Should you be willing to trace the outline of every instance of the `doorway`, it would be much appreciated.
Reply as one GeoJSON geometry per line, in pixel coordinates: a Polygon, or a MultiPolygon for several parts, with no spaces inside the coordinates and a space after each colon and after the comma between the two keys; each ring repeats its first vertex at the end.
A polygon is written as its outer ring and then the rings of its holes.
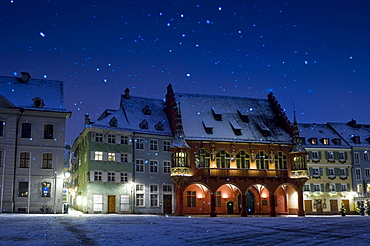
{"type": "Polygon", "coordinates": [[[108,195],[108,211],[106,212],[111,213],[115,213],[116,211],[115,212],[116,199],[115,195],[108,195]]]}
{"type": "Polygon", "coordinates": [[[330,208],[331,212],[338,212],[338,201],[336,200],[330,200],[330,208]]]}
{"type": "Polygon", "coordinates": [[[316,210],[318,215],[322,215],[323,213],[323,211],[322,200],[320,199],[315,202],[316,204],[316,210]]]}
{"type": "Polygon", "coordinates": [[[163,213],[169,215],[167,214],[172,214],[172,195],[163,195],[163,213]]]}
{"type": "Polygon", "coordinates": [[[234,214],[234,202],[231,201],[227,203],[227,208],[228,214],[234,214]]]}

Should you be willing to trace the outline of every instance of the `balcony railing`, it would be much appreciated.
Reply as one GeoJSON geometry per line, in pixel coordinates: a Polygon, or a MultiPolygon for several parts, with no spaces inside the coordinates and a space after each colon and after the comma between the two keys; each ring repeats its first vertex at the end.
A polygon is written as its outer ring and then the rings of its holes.
{"type": "Polygon", "coordinates": [[[266,177],[288,177],[288,172],[287,170],[275,169],[270,170],[266,169],[237,169],[217,168],[197,168],[198,175],[205,177],[217,176],[220,177],[236,177],[240,178],[242,177],[246,178],[253,177],[257,177],[261,178],[266,177]]]}

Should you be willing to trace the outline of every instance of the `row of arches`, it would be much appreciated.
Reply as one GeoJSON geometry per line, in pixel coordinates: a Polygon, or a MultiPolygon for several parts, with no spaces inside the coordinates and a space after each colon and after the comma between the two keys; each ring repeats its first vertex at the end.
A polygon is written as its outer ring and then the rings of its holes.
{"type": "Polygon", "coordinates": [[[298,193],[296,188],[290,184],[282,184],[274,190],[262,184],[254,184],[243,190],[233,183],[225,183],[218,187],[217,190],[213,191],[204,183],[193,183],[186,187],[182,192],[183,214],[213,214],[211,213],[234,215],[238,214],[245,215],[261,215],[265,214],[274,216],[276,214],[293,214],[297,215],[299,210],[298,201],[298,193]]]}

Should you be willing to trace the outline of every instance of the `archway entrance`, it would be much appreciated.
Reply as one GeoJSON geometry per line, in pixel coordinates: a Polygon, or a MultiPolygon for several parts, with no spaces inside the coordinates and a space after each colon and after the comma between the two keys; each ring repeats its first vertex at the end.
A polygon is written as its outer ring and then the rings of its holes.
{"type": "Polygon", "coordinates": [[[224,184],[218,188],[215,194],[216,206],[216,210],[217,214],[239,214],[239,206],[238,196],[241,194],[239,190],[235,185],[231,184],[224,184]]]}
{"type": "Polygon", "coordinates": [[[210,205],[210,194],[209,190],[205,185],[201,184],[192,184],[187,187],[184,191],[183,196],[183,203],[184,213],[187,214],[205,214],[210,213],[211,210],[210,205]]]}
{"type": "Polygon", "coordinates": [[[297,215],[298,213],[298,194],[294,186],[286,184],[279,186],[275,192],[276,202],[276,213],[279,214],[286,214],[297,215]]]}

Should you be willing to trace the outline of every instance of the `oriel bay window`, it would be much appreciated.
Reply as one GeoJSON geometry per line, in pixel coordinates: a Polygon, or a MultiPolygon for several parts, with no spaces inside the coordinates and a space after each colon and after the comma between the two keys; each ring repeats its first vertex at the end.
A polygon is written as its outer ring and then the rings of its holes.
{"type": "Polygon", "coordinates": [[[244,150],[240,150],[240,151],[236,156],[236,160],[237,168],[250,168],[250,158],[249,154],[245,151],[244,150]]]}
{"type": "Polygon", "coordinates": [[[216,155],[216,160],[217,168],[230,168],[230,155],[223,149],[221,149],[216,155]]]}
{"type": "Polygon", "coordinates": [[[187,155],[189,155],[185,152],[182,151],[178,152],[174,152],[172,156],[174,157],[172,159],[173,163],[173,167],[189,167],[189,165],[187,155]]]}

